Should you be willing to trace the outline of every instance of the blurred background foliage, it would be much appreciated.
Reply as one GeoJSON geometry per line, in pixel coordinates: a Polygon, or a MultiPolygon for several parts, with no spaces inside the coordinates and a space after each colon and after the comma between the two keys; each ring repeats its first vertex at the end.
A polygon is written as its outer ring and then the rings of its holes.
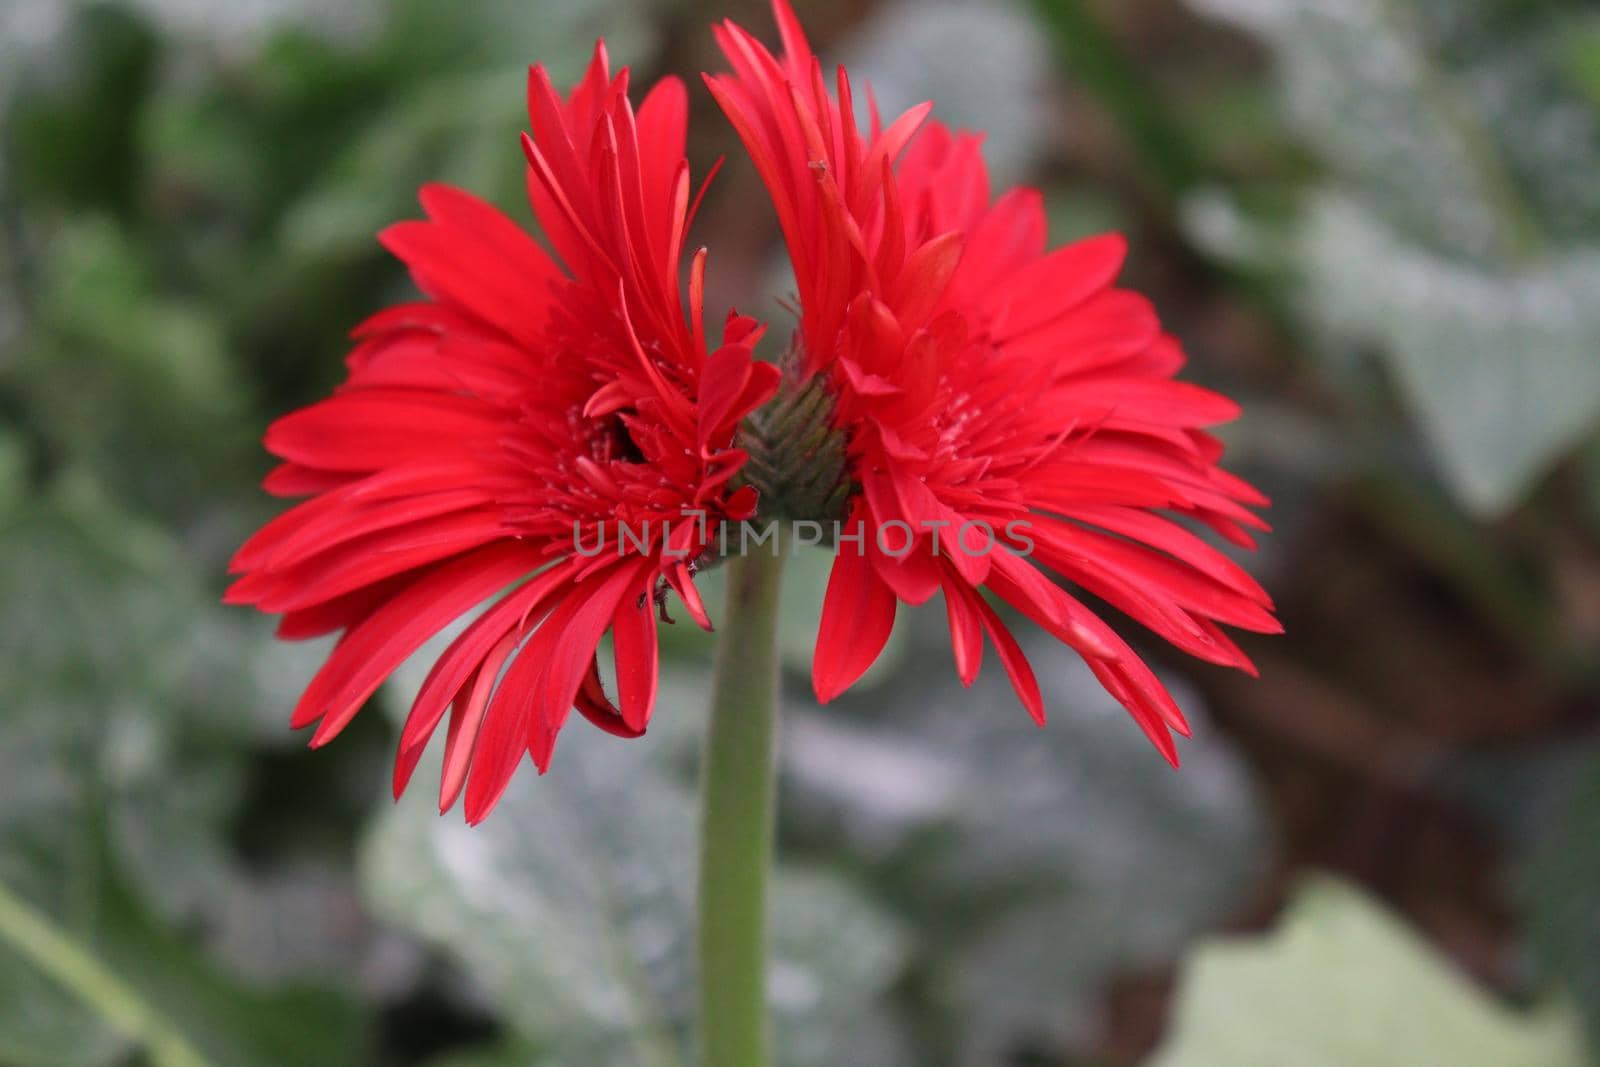
{"type": "MultiPolygon", "coordinates": [[[[1235,467],[1273,492],[1276,532],[1251,564],[1279,597],[1289,636],[1251,643],[1259,681],[1162,659],[1198,724],[1181,773],[1168,772],[1117,708],[1062,650],[1033,645],[1055,720],[1036,732],[993,677],[964,692],[942,661],[939,620],[915,615],[865,687],[823,713],[803,682],[826,558],[797,560],[786,605],[789,684],[772,991],[785,1067],[1282,1067],[1583,1067],[1600,1031],[1600,12],[1580,0],[1036,0],[1032,3],[823,0],[802,7],[821,49],[871,80],[889,108],[934,97],[947,120],[984,129],[997,173],[1045,188],[1058,241],[1114,227],[1132,236],[1129,282],[1151,293],[1192,355],[1192,375],[1242,397],[1247,416],[1229,431],[1235,467]]],[[[282,724],[322,649],[273,643],[269,623],[217,605],[227,554],[274,506],[257,491],[265,422],[337,381],[347,328],[410,285],[372,239],[428,179],[460,183],[526,218],[517,139],[527,61],[570,79],[599,34],[643,75],[714,68],[706,24],[724,14],[767,28],[756,0],[350,0],[6,1],[0,16],[0,1058],[7,1067],[308,1065],[398,1067],[670,1067],[685,1063],[696,756],[707,641],[671,630],[662,704],[649,738],[629,745],[575,731],[546,779],[524,776],[481,829],[434,815],[426,781],[392,804],[386,770],[411,670],[331,748],[309,756],[282,724]]],[[[713,299],[786,323],[773,224],[724,124],[696,90],[695,169],[730,153],[697,234],[712,249],[713,299]]]]}

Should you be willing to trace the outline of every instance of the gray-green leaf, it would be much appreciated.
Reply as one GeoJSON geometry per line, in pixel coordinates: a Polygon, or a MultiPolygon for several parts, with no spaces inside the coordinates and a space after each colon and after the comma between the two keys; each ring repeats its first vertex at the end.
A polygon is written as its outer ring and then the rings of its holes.
{"type": "Polygon", "coordinates": [[[1508,20],[1506,4],[1459,4],[1451,0],[1190,0],[1199,9],[1233,19],[1261,35],[1273,48],[1289,120],[1328,165],[1289,243],[1301,287],[1299,302],[1330,338],[1369,345],[1390,365],[1448,488],[1476,515],[1497,515],[1514,506],[1555,460],[1577,446],[1600,419],[1600,214],[1600,114],[1572,75],[1575,42],[1593,29],[1563,3],[1515,5],[1520,17],[1508,20]]]}
{"type": "MultiPolygon", "coordinates": [[[[693,1002],[692,956],[696,818],[693,792],[670,774],[675,745],[669,736],[621,742],[574,721],[564,733],[548,776],[519,775],[491,817],[475,829],[433,810],[431,753],[407,795],[378,821],[363,853],[364,884],[377,911],[446,951],[516,1028],[563,1061],[661,1067],[683,1063],[693,1002]]],[[[831,1063],[903,965],[905,949],[898,927],[837,876],[779,870],[771,903],[774,948],[770,988],[784,1065],[801,1067],[831,1063]]]]}
{"type": "Polygon", "coordinates": [[[1543,976],[1564,982],[1575,994],[1592,1042],[1600,1043],[1600,899],[1595,892],[1600,883],[1600,756],[1592,756],[1579,774],[1579,780],[1518,872],[1533,955],[1543,976]]]}
{"type": "Polygon", "coordinates": [[[1320,199],[1308,217],[1303,234],[1303,263],[1315,285],[1312,310],[1342,332],[1370,341],[1386,357],[1420,423],[1435,460],[1451,491],[1476,513],[1493,514],[1507,510],[1552,461],[1585,439],[1600,414],[1600,247],[1567,253],[1526,267],[1496,268],[1460,261],[1404,241],[1352,201],[1331,196],[1320,199]]]}
{"type": "Polygon", "coordinates": [[[1263,938],[1219,941],[1202,948],[1187,964],[1181,983],[1171,1037],[1148,1067],[1416,1067],[1423,1064],[1448,1064],[1452,1067],[1584,1067],[1588,1062],[1571,1010],[1556,1005],[1528,1014],[1507,1009],[1471,985],[1404,924],[1349,886],[1325,878],[1307,881],[1273,934],[1263,938]]]}
{"type": "Polygon", "coordinates": [[[927,925],[940,1006],[952,1016],[951,1044],[967,1064],[994,1064],[1022,1040],[1070,1049],[1086,1037],[1104,980],[1121,970],[1170,961],[1199,930],[1224,918],[1238,891],[1258,871],[1264,834],[1253,789],[1241,761],[1208,724],[1195,695],[1177,690],[1197,733],[1183,748],[1185,766],[1176,774],[1160,759],[1130,719],[1071,652],[1040,640],[1026,645],[1050,710],[1050,723],[1041,731],[1019,706],[997,664],[989,667],[970,691],[961,689],[943,664],[921,666],[920,681],[901,676],[889,714],[894,721],[874,729],[839,721],[839,715],[791,715],[784,738],[788,774],[785,804],[819,833],[849,839],[864,856],[882,864],[904,911],[927,925]]]}

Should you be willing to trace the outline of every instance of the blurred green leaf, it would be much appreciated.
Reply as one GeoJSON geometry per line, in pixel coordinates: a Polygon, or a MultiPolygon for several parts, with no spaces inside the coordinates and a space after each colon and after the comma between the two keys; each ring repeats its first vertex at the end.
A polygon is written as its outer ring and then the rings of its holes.
{"type": "MultiPolygon", "coordinates": [[[[281,660],[263,661],[266,635],[223,612],[165,534],[112,509],[89,488],[78,483],[11,513],[0,528],[0,687],[8,696],[7,714],[0,718],[0,776],[7,784],[7,802],[0,810],[0,882],[141,995],[154,1001],[191,1039],[230,1064],[348,1064],[357,1035],[348,1006],[326,990],[280,996],[236,987],[162,923],[189,917],[220,896],[232,873],[225,833],[243,785],[243,762],[283,693],[281,660]],[[310,1035],[297,1028],[312,1019],[310,1035]]],[[[118,1049],[100,1020],[12,951],[0,950],[0,986],[15,995],[0,998],[0,1048],[30,1049],[22,1063],[104,1064],[118,1049]]]]}
{"type": "Polygon", "coordinates": [[[1183,773],[1172,774],[1127,715],[1069,652],[1036,640],[1025,644],[1050,709],[1051,721],[1041,731],[1018,705],[1002,672],[993,665],[965,692],[932,665],[913,663],[888,690],[894,701],[873,728],[841,722],[837,714],[791,714],[782,740],[786,769],[784,805],[822,841],[846,840],[884,872],[889,895],[943,952],[930,965],[939,978],[936,1000],[945,1022],[941,1044],[960,1052],[960,1063],[995,1064],[1024,1041],[1070,1050],[1088,1037],[1103,983],[1117,972],[1169,962],[1199,930],[1222,919],[1261,864],[1264,833],[1253,789],[1240,759],[1208,724],[1194,694],[1175,690],[1195,726],[1196,740],[1183,745],[1183,773]]]}
{"type": "MultiPolygon", "coordinates": [[[[673,738],[656,736],[623,743],[575,723],[564,734],[550,773],[542,778],[520,774],[489,820],[475,829],[435,814],[436,758],[429,755],[407,795],[375,827],[363,855],[364,884],[376,910],[459,960],[508,1021],[562,1062],[659,1065],[682,1064],[692,1003],[692,951],[695,821],[693,793],[670,774],[673,738]]],[[[870,1017],[877,997],[899,972],[905,952],[899,929],[849,886],[828,874],[780,870],[774,886],[771,993],[785,1065],[803,1067],[837,1062],[854,1028],[870,1017]]]]}
{"type": "Polygon", "coordinates": [[[8,949],[0,946],[0,1060],[23,1067],[46,1064],[50,1067],[102,1067],[126,1058],[127,1043],[111,1029],[101,1025],[89,1008],[32,965],[19,961],[8,949]]]}
{"type": "Polygon", "coordinates": [[[1477,515],[1499,514],[1514,506],[1554,459],[1572,449],[1600,420],[1600,314],[1592,299],[1600,256],[1600,112],[1577,95],[1563,69],[1578,22],[1574,5],[1359,0],[1333,5],[1307,0],[1190,0],[1197,8],[1233,19],[1260,34],[1273,46],[1289,118],[1325,159],[1331,172],[1284,243],[1295,257],[1306,316],[1340,338],[1372,345],[1390,365],[1419,421],[1435,461],[1456,498],[1477,515]]]}
{"type": "Polygon", "coordinates": [[[527,122],[525,88],[528,64],[543,63],[558,86],[578,78],[599,36],[604,35],[614,69],[646,53],[653,43],[653,23],[620,3],[565,0],[541,4],[536,17],[520,0],[488,0],[470,5],[441,5],[423,0],[396,0],[372,61],[402,89],[340,146],[308,193],[284,216],[282,237],[297,254],[331,254],[370,246],[378,230],[396,219],[418,215],[415,190],[426,181],[453,183],[510,209],[523,198],[525,165],[517,138],[527,122]]]}
{"type": "Polygon", "coordinates": [[[507,1043],[449,1053],[427,1061],[425,1067],[555,1067],[548,1058],[541,1055],[534,1049],[515,1040],[507,1043]]]}
{"type": "Polygon", "coordinates": [[[1600,934],[1600,901],[1595,890],[1600,884],[1600,758],[1591,758],[1571,794],[1545,831],[1519,873],[1519,887],[1529,925],[1529,939],[1542,975],[1563,982],[1576,996],[1593,1047],[1600,1048],[1600,934]]]}
{"type": "Polygon", "coordinates": [[[1585,501],[1590,521],[1596,528],[1600,528],[1600,436],[1597,436],[1584,451],[1581,467],[1583,480],[1586,487],[1585,501]]]}
{"type": "Polygon", "coordinates": [[[1600,108],[1600,16],[1591,15],[1586,21],[1575,27],[1567,46],[1567,69],[1576,88],[1587,96],[1596,106],[1600,108]]]}
{"type": "Polygon", "coordinates": [[[71,933],[45,926],[31,936],[24,936],[29,913],[16,913],[11,899],[0,901],[0,987],[15,985],[18,971],[60,979],[63,993],[82,998],[67,1011],[38,999],[0,1009],[0,1055],[20,1064],[113,1063],[123,1058],[108,1025],[134,1043],[146,1045],[156,1067],[279,1067],[286,1063],[314,1067],[348,1067],[362,1043],[362,1023],[354,1004],[320,989],[289,989],[267,992],[241,987],[197,954],[193,946],[156,921],[109,874],[96,884],[92,916],[77,916],[71,933]],[[19,957],[15,951],[25,943],[30,950],[19,957]]]}
{"type": "Polygon", "coordinates": [[[512,208],[523,187],[523,163],[517,132],[526,124],[522,70],[510,66],[496,73],[430,78],[427,92],[404,97],[348,144],[309,193],[288,210],[282,222],[283,241],[297,255],[342,254],[371,247],[379,230],[397,219],[420,215],[415,192],[422,183],[437,181],[458,185],[482,197],[512,208]]]}
{"type": "Polygon", "coordinates": [[[1274,933],[1267,937],[1219,942],[1200,948],[1181,976],[1173,1033],[1149,1067],[1415,1067],[1422,1064],[1448,1064],[1454,1067],[1583,1067],[1589,1062],[1571,1012],[1558,1006],[1523,1014],[1497,1004],[1456,972],[1411,930],[1354,889],[1326,878],[1305,882],[1274,933]]]}
{"type": "Polygon", "coordinates": [[[1319,202],[1305,221],[1303,260],[1310,275],[1318,279],[1316,312],[1344,331],[1372,342],[1387,356],[1449,486],[1457,498],[1478,514],[1506,511],[1553,459],[1588,437],[1600,415],[1600,283],[1600,245],[1511,270],[1473,265],[1405,242],[1351,201],[1329,197],[1319,202]]]}
{"type": "Polygon", "coordinates": [[[5,128],[6,169],[19,192],[33,204],[106,210],[126,216],[134,210],[141,189],[142,173],[137,146],[137,117],[154,83],[162,43],[143,17],[126,6],[108,3],[72,4],[72,20],[63,41],[42,55],[19,59],[26,71],[0,127],[5,128]]]}
{"type": "Polygon", "coordinates": [[[1560,70],[1573,8],[1548,0],[1517,6],[1497,1],[1463,6],[1448,0],[1358,0],[1332,5],[1310,0],[1190,0],[1199,9],[1232,19],[1259,33],[1272,45],[1287,110],[1297,130],[1321,152],[1340,183],[1406,236],[1449,253],[1493,260],[1529,255],[1535,242],[1580,243],[1600,230],[1600,190],[1581,176],[1600,160],[1600,120],[1568,91],[1560,70]]]}
{"type": "Polygon", "coordinates": [[[54,466],[81,465],[102,473],[124,498],[169,515],[189,517],[222,486],[232,486],[254,448],[250,424],[241,417],[249,405],[249,395],[231,369],[220,323],[198,301],[165,293],[146,250],[106,216],[84,216],[61,228],[42,266],[36,324],[19,346],[20,359],[10,370],[11,384],[27,398],[29,419],[54,466]]]}
{"type": "Polygon", "coordinates": [[[11,709],[0,721],[0,763],[14,799],[0,810],[0,877],[34,899],[64,899],[79,877],[97,874],[71,865],[74,840],[96,833],[102,820],[127,833],[112,846],[176,912],[217,887],[222,874],[220,833],[240,784],[236,765],[214,760],[217,750],[252,734],[252,720],[238,713],[251,697],[236,684],[250,639],[236,629],[236,644],[218,647],[219,634],[196,622],[214,609],[162,534],[81,495],[79,500],[32,506],[11,517],[0,533],[0,682],[11,709]]]}
{"type": "Polygon", "coordinates": [[[652,44],[658,19],[651,16],[667,6],[662,0],[629,3],[624,0],[545,0],[535,10],[519,0],[481,0],[469,6],[441,5],[428,0],[391,0],[390,17],[379,40],[379,51],[389,63],[419,74],[503,64],[523,67],[533,63],[544,63],[557,84],[573,81],[583,72],[598,38],[604,37],[614,68],[638,60],[652,44]]]}
{"type": "Polygon", "coordinates": [[[20,435],[0,427],[0,523],[23,506],[28,479],[29,455],[20,435]]]}
{"type": "Polygon", "coordinates": [[[159,395],[170,408],[168,414],[184,413],[192,418],[217,419],[238,412],[241,400],[222,357],[223,343],[215,324],[202,309],[180,299],[162,299],[154,270],[140,248],[106,219],[85,218],[61,234],[50,260],[44,315],[66,335],[69,344],[91,350],[89,360],[103,359],[147,395],[159,395]]]}

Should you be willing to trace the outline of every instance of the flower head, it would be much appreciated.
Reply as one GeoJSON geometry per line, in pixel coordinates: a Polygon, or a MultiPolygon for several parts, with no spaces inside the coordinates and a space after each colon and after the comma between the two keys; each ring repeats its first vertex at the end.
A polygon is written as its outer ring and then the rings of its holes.
{"type": "Polygon", "coordinates": [[[739,134],[770,193],[792,260],[802,313],[791,371],[796,385],[820,378],[832,401],[831,425],[845,443],[850,493],[845,528],[865,531],[859,550],[841,544],[827,589],[813,667],[814,690],[825,703],[847,689],[875,661],[890,634],[899,602],[919,604],[942,592],[957,672],[969,686],[977,675],[987,637],[1026,709],[1042,723],[1044,702],[1027,660],[983,589],[1076,650],[1166,756],[1177,762],[1171,731],[1189,732],[1178,706],[1142,659],[1081,601],[1053,580],[1064,579],[1120,609],[1178,647],[1209,662],[1253,669],[1219,624],[1265,633],[1279,630],[1267,595],[1247,574],[1184,524],[1196,522],[1243,546],[1265,525],[1250,509],[1267,501],[1218,466],[1222,446],[1207,430],[1238,415],[1231,400],[1174,378],[1185,358],[1144,297],[1115,287],[1126,244],[1113,234],[1046,251],[1045,217],[1039,192],[1021,188],[992,199],[978,136],[954,133],[930,118],[926,103],[884,124],[873,103],[869,130],[858,127],[851,81],[841,67],[830,88],[788,3],[774,0],[784,51],[778,57],[732,22],[716,30],[732,72],[706,80],[739,134]]]}
{"type": "Polygon", "coordinates": [[[1264,497],[1217,466],[1223,449],[1207,429],[1238,414],[1230,400],[1175,379],[1184,357],[1145,299],[1114,285],[1126,251],[1119,236],[1100,237],[1047,252],[1041,195],[1023,188],[992,198],[978,138],[943,128],[924,105],[862,130],[845,70],[828,84],[788,3],[776,0],[782,57],[730,22],[715,31],[733,71],[706,81],[750,153],[771,197],[793,264],[802,317],[782,372],[752,355],[765,327],[730,312],[713,350],[703,316],[705,250],[685,256],[685,232],[694,213],[684,148],[688,105],[682,83],[664,79],[633,109],[626,69],[612,76],[602,45],[578,85],[563,97],[538,66],[529,77],[528,196],[553,255],[492,207],[456,189],[430,185],[420,195],[428,220],[398,223],[381,236],[428,299],[383,310],[358,328],[346,379],[331,398],[279,419],[265,443],[283,462],[266,479],[269,492],[307,499],[261,529],[236,554],[228,600],[282,615],[281,637],[342,635],[291,716],[319,746],[338,734],[401,662],[454,623],[467,621],[432,665],[401,732],[394,785],[402,791],[436,728],[447,720],[440,810],[464,797],[469,821],[485,817],[527,752],[542,772],[572,707],[606,732],[637,737],[650,720],[657,680],[656,608],[673,589],[697,624],[710,628],[693,573],[721,524],[755,516],[842,520],[846,529],[827,588],[812,674],[818,698],[828,702],[855,682],[882,652],[900,605],[943,596],[958,676],[970,686],[990,643],[1029,713],[1045,718],[1038,682],[991,596],[1075,649],[1168,758],[1177,761],[1171,731],[1188,732],[1180,710],[1143,660],[1058,578],[1117,607],[1181,649],[1212,662],[1252,669],[1221,627],[1276,631],[1267,594],[1193,527],[1249,547],[1264,497]],[[764,426],[804,430],[806,469],[774,469],[764,426]],[[603,688],[596,652],[608,632],[615,655],[616,698],[603,688]]]}
{"type": "Polygon", "coordinates": [[[429,299],[384,310],[358,328],[347,379],[331,398],[283,417],[269,429],[265,444],[282,461],[265,483],[277,495],[310,497],[258,531],[236,554],[228,600],[282,615],[281,637],[343,634],[293,712],[294,727],[316,724],[313,746],[337,735],[389,674],[433,636],[486,603],[432,665],[403,728],[394,778],[397,795],[448,711],[440,810],[465,793],[467,819],[478,822],[493,806],[526,752],[543,771],[571,707],[608,732],[635,737],[650,721],[657,679],[656,600],[670,586],[699,624],[710,627],[692,578],[692,564],[718,521],[753,515],[756,491],[729,485],[745,456],[731,445],[737,425],[777,387],[777,372],[751,358],[762,327],[730,314],[721,346],[710,352],[702,309],[704,250],[690,261],[687,312],[679,278],[692,204],[684,151],[687,108],[683,84],[665,79],[633,110],[626,69],[612,76],[602,45],[579,84],[563,98],[538,66],[529,78],[528,197],[555,257],[495,209],[459,190],[430,185],[420,195],[428,220],[396,224],[381,236],[429,299]],[[619,522],[658,536],[589,555],[578,549],[619,522]],[[608,630],[614,640],[616,700],[602,689],[595,651],[608,630]]]}

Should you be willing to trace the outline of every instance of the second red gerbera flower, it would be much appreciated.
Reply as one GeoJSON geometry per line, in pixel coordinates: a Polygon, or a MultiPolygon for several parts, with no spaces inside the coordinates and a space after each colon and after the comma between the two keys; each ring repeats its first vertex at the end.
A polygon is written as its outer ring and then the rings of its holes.
{"type": "Polygon", "coordinates": [[[1045,253],[1045,217],[1039,193],[1021,188],[992,201],[978,137],[952,134],[918,107],[864,133],[857,127],[850,81],[841,67],[832,96],[790,5],[774,2],[785,53],[780,59],[732,22],[716,31],[733,72],[706,82],[737,129],[770,192],[794,267],[803,315],[790,368],[795,387],[820,376],[832,400],[831,424],[846,443],[851,499],[845,527],[863,532],[859,546],[841,544],[826,595],[812,672],[817,696],[826,703],[850,686],[878,657],[894,624],[897,602],[921,604],[942,591],[958,675],[969,686],[977,675],[987,636],[1025,707],[1042,723],[1043,696],[1013,636],[980,591],[984,589],[1076,650],[1170,761],[1178,759],[1170,731],[1188,732],[1183,716],[1157,677],[1115,632],[1051,577],[1063,578],[1117,607],[1177,646],[1205,660],[1251,670],[1249,661],[1217,624],[1275,633],[1269,598],[1246,573],[1174,518],[1193,520],[1246,547],[1263,497],[1216,465],[1222,449],[1206,428],[1237,416],[1231,400],[1174,379],[1184,357],[1144,297],[1113,287],[1126,247],[1114,234],[1045,253]]]}

